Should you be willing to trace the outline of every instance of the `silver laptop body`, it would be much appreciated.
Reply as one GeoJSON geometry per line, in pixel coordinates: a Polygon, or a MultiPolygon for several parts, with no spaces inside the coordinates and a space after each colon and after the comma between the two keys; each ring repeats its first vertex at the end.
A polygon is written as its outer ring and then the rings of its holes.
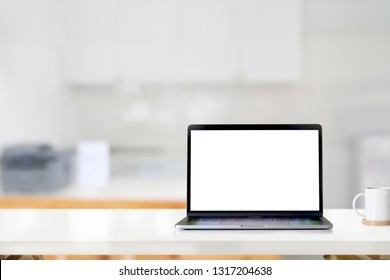
{"type": "Polygon", "coordinates": [[[332,224],[323,215],[322,176],[322,127],[317,124],[233,124],[203,124],[188,126],[187,159],[187,216],[175,225],[175,229],[250,229],[254,230],[267,229],[332,229],[332,224]]]}

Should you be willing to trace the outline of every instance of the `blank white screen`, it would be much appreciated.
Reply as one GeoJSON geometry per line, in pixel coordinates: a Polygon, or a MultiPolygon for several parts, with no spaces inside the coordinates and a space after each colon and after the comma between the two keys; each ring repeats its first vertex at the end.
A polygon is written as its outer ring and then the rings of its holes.
{"type": "Polygon", "coordinates": [[[317,130],[192,130],[191,135],[191,211],[298,211],[302,210],[319,211],[319,143],[317,130]]]}

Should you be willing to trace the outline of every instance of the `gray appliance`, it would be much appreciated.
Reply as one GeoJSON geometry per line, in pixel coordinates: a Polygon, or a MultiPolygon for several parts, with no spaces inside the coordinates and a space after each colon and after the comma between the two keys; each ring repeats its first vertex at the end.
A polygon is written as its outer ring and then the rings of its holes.
{"type": "Polygon", "coordinates": [[[3,188],[4,192],[45,192],[58,190],[65,186],[70,182],[72,170],[72,155],[71,151],[56,151],[49,145],[41,144],[43,145],[18,145],[5,147],[1,157],[1,175],[3,188]]]}

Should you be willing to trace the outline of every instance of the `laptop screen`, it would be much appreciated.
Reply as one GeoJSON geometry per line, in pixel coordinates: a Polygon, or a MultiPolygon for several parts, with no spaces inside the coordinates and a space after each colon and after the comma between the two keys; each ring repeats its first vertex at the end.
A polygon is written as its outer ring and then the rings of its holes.
{"type": "Polygon", "coordinates": [[[308,125],[302,129],[293,125],[280,125],[268,126],[264,125],[242,126],[227,125],[225,130],[224,125],[206,125],[189,130],[189,193],[189,211],[214,212],[258,212],[322,211],[321,174],[320,126],[308,125]]]}

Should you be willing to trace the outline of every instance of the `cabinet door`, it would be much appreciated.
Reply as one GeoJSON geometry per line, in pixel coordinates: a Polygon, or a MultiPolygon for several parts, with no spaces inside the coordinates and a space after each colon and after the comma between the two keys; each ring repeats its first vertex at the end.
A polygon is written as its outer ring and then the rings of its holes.
{"type": "Polygon", "coordinates": [[[300,0],[232,0],[233,24],[237,55],[236,75],[238,79],[247,82],[288,82],[300,80],[301,72],[301,40],[302,18],[301,11],[302,9],[300,0]]]}
{"type": "Polygon", "coordinates": [[[121,78],[127,82],[146,83],[157,83],[172,82],[176,81],[176,67],[175,58],[176,54],[175,41],[175,20],[174,5],[177,0],[120,0],[119,22],[120,30],[119,41],[121,62],[120,60],[121,78]]]}
{"type": "Polygon", "coordinates": [[[61,2],[61,6],[63,15],[63,38],[61,53],[61,73],[63,81],[69,85],[88,85],[111,84],[117,80],[117,59],[116,24],[115,20],[116,14],[116,6],[114,1],[108,0],[68,0],[61,2]]]}
{"type": "Polygon", "coordinates": [[[232,34],[230,1],[224,0],[177,0],[175,4],[175,16],[176,22],[175,26],[176,46],[177,79],[180,82],[228,82],[233,79],[235,62],[234,43],[232,34]]]}

